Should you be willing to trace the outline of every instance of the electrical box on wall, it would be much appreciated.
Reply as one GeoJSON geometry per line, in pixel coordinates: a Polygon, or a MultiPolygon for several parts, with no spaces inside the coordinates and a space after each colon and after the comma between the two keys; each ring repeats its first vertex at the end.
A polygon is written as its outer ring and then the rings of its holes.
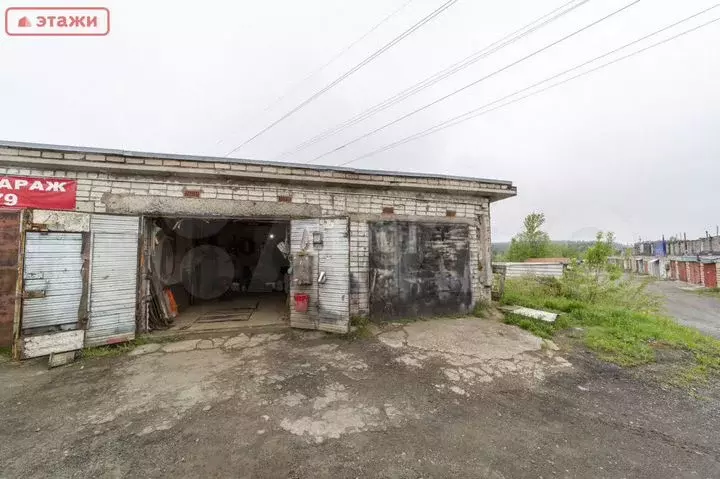
{"type": "Polygon", "coordinates": [[[311,285],[313,281],[313,256],[306,254],[299,254],[295,256],[293,263],[293,280],[298,285],[311,285]]]}

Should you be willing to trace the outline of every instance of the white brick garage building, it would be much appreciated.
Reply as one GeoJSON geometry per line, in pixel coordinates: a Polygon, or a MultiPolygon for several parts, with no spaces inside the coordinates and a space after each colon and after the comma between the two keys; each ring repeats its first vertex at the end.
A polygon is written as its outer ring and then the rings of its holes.
{"type": "MultiPolygon", "coordinates": [[[[171,291],[174,297],[187,295],[188,305],[207,302],[225,287],[223,301],[232,289],[238,298],[247,293],[284,295],[291,326],[345,332],[351,316],[369,316],[373,319],[467,312],[476,301],[490,298],[491,272],[490,203],[517,194],[511,183],[503,181],[248,161],[3,142],[0,146],[0,175],[9,181],[67,181],[76,187],[76,203],[72,213],[34,206],[17,213],[18,205],[3,205],[3,212],[11,223],[15,213],[21,233],[14,290],[10,280],[4,280],[2,320],[6,331],[12,317],[12,340],[20,350],[51,336],[53,345],[61,335],[88,346],[125,340],[149,327],[152,314],[158,314],[157,289],[185,286],[171,291]],[[70,278],[59,279],[41,269],[47,262],[68,262],[70,278]],[[199,264],[194,252],[202,248],[229,253],[212,253],[214,264],[199,264]],[[308,298],[307,312],[294,300],[308,298]],[[225,268],[228,274],[222,280],[215,276],[225,268]],[[72,295],[61,283],[75,285],[72,295]],[[163,278],[155,282],[149,279],[155,273],[163,278]],[[171,244],[163,251],[159,243],[171,244]],[[288,246],[283,255],[280,242],[288,246]]],[[[0,341],[7,343],[7,334],[0,332],[0,341]]],[[[4,241],[18,241],[11,234],[4,241]]]]}

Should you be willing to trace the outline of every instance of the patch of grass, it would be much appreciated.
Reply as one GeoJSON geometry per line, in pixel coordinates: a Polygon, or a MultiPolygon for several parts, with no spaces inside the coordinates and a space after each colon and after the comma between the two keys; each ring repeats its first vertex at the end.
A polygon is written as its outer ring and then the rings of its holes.
{"type": "Polygon", "coordinates": [[[715,287],[711,288],[706,288],[698,289],[692,292],[698,293],[696,294],[715,296],[720,296],[720,287],[715,287]]]}
{"type": "Polygon", "coordinates": [[[547,310],[552,312],[561,313],[568,313],[578,309],[584,308],[585,304],[580,301],[560,296],[560,292],[558,288],[546,281],[542,282],[527,278],[520,279],[510,279],[506,280],[505,291],[500,304],[522,306],[537,309],[547,310]]]}
{"type": "Polygon", "coordinates": [[[13,356],[12,355],[12,347],[8,346],[3,346],[5,347],[0,347],[0,356],[9,357],[13,356]]]}
{"type": "Polygon", "coordinates": [[[82,349],[82,357],[85,359],[93,359],[111,357],[116,357],[128,353],[137,346],[131,342],[127,342],[125,343],[121,343],[114,345],[101,346],[82,349]]]}
{"type": "Polygon", "coordinates": [[[372,329],[370,320],[366,317],[352,317],[350,321],[350,332],[345,336],[350,340],[360,340],[369,339],[373,337],[372,329]]]}
{"type": "Polygon", "coordinates": [[[695,329],[684,326],[647,308],[648,302],[639,296],[636,307],[626,305],[618,306],[611,298],[592,303],[566,298],[557,290],[543,283],[529,279],[506,281],[504,303],[549,310],[561,313],[555,324],[539,321],[510,314],[506,318],[506,322],[528,330],[540,337],[549,338],[559,331],[574,326],[585,329],[584,344],[602,359],[622,366],[629,367],[656,362],[658,350],[669,349],[686,352],[692,364],[682,366],[675,380],[687,384],[705,380],[712,375],[720,375],[720,341],[705,335],[695,329]]]}
{"type": "Polygon", "coordinates": [[[506,313],[504,321],[507,324],[514,325],[526,330],[539,337],[546,339],[551,339],[557,330],[555,325],[538,319],[529,318],[512,313],[506,313]]]}
{"type": "Polygon", "coordinates": [[[472,312],[473,316],[480,318],[487,318],[489,315],[492,308],[492,303],[485,301],[481,300],[476,302],[472,312]]]}
{"type": "Polygon", "coordinates": [[[157,337],[150,335],[141,335],[130,341],[111,345],[88,348],[82,350],[82,357],[88,359],[111,357],[116,357],[127,353],[139,346],[147,344],[158,343],[162,344],[177,341],[179,338],[175,336],[163,336],[157,337]]]}

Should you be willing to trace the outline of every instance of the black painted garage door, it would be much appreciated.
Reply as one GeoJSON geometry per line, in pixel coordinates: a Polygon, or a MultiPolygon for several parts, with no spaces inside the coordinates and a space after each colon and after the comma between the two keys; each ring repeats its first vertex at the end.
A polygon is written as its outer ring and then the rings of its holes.
{"type": "Polygon", "coordinates": [[[469,226],[461,224],[395,222],[370,222],[369,282],[370,294],[370,317],[376,320],[430,316],[464,313],[470,309],[472,303],[469,244],[469,226]]]}

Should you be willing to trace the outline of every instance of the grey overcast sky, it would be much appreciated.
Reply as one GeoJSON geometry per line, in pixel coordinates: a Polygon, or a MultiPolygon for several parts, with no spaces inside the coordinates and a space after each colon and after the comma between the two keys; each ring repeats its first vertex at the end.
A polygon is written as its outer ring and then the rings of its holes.
{"type": "MultiPolygon", "coordinates": [[[[267,106],[408,0],[338,1],[334,0],[180,1],[102,1],[81,3],[110,8],[112,28],[107,37],[65,38],[22,38],[0,34],[0,139],[200,155],[225,155],[445,2],[441,0],[414,0],[360,43],[265,112],[267,106]]],[[[523,216],[534,210],[547,214],[547,230],[555,240],[584,237],[594,229],[613,230],[621,241],[684,233],[696,238],[720,223],[715,200],[720,179],[720,22],[551,90],[429,136],[353,163],[353,167],[439,173],[511,180],[518,186],[518,196],[493,206],[493,240],[507,240],[519,230],[523,216]]],[[[460,0],[442,14],[334,88],[235,153],[237,157],[270,160],[307,139],[448,66],[567,2],[567,0],[460,0]]],[[[517,90],[713,5],[713,0],[643,0],[622,13],[427,110],[318,161],[337,165],[517,90]]],[[[496,70],[631,2],[631,0],[591,0],[557,21],[401,103],[286,160],[303,163],[496,70]]],[[[720,8],[664,34],[660,39],[720,16],[720,8]]],[[[18,0],[11,6],[75,6],[53,0],[34,3],[18,0]]]]}

